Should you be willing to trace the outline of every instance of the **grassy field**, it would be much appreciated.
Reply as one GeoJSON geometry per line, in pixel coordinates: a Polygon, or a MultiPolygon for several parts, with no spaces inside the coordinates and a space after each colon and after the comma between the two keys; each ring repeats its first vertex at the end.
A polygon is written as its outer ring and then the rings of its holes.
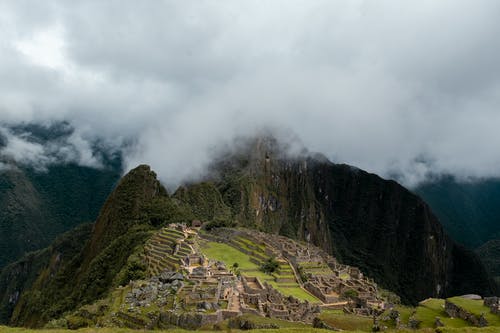
{"type": "Polygon", "coordinates": [[[361,317],[353,315],[349,315],[345,314],[340,310],[323,310],[320,315],[319,318],[329,325],[336,328],[348,331],[354,331],[358,330],[366,332],[370,332],[373,325],[373,321],[371,318],[361,317]]]}
{"type": "MultiPolygon", "coordinates": [[[[187,333],[192,331],[178,329],[160,330],[149,331],[143,330],[136,330],[120,328],[90,328],[75,330],[66,330],[62,329],[48,330],[35,330],[19,328],[0,327],[0,332],[3,333],[135,333],[139,332],[160,333],[187,333]]],[[[227,332],[243,332],[266,333],[298,333],[305,332],[303,333],[324,332],[331,332],[331,331],[310,328],[298,327],[296,328],[265,329],[258,329],[249,331],[231,330],[227,330],[227,332]]],[[[207,332],[215,332],[213,331],[195,331],[200,333],[207,332]]]]}
{"type": "Polygon", "coordinates": [[[500,316],[490,313],[490,309],[483,305],[483,300],[471,300],[460,297],[452,297],[447,300],[460,307],[477,316],[479,316],[484,313],[484,315],[488,322],[490,326],[498,326],[498,332],[500,332],[500,316]]]}
{"type": "Polygon", "coordinates": [[[422,327],[434,327],[436,317],[439,317],[441,321],[446,327],[453,328],[461,328],[469,326],[469,325],[466,321],[459,318],[449,318],[444,309],[444,305],[445,301],[441,299],[429,299],[420,303],[416,310],[416,318],[422,321],[422,327]]]}
{"type": "Polygon", "coordinates": [[[250,261],[250,257],[246,254],[229,245],[223,243],[209,242],[205,242],[202,246],[202,251],[209,257],[223,262],[229,266],[230,266],[237,262],[242,274],[248,276],[254,276],[259,278],[263,282],[265,281],[285,295],[290,296],[290,295],[302,300],[307,300],[311,302],[317,303],[321,302],[318,299],[301,288],[298,283],[278,283],[274,281],[274,277],[265,273],[260,270],[258,265],[250,261]]]}

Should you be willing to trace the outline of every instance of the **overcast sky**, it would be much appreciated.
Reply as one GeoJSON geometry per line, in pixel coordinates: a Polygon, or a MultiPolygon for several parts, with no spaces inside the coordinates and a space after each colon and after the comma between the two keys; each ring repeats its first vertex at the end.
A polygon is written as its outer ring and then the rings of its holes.
{"type": "MultiPolygon", "coordinates": [[[[89,141],[99,138],[114,148],[132,142],[134,146],[126,152],[127,167],[149,162],[165,182],[176,182],[199,173],[210,158],[210,149],[239,135],[249,135],[264,126],[295,132],[310,150],[322,152],[335,162],[345,162],[387,177],[398,175],[400,181],[411,186],[422,180],[428,172],[453,174],[463,177],[500,177],[500,1],[465,0],[365,1],[360,0],[206,1],[39,1],[1,0],[0,5],[0,123],[67,121],[77,129],[57,154],[85,165],[98,165],[90,150],[89,141]]],[[[27,161],[44,161],[43,155],[56,152],[58,147],[39,147],[1,129],[10,142],[2,153],[27,161]]]]}

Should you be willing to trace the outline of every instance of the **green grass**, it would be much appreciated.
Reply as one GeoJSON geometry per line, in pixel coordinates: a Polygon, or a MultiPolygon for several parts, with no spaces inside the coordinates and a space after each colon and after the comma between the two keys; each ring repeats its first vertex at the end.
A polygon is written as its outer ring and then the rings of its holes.
{"type": "Polygon", "coordinates": [[[498,333],[500,330],[498,327],[489,327],[479,328],[475,327],[455,328],[449,328],[445,327],[441,329],[441,333],[498,333]]]}
{"type": "Polygon", "coordinates": [[[444,309],[444,300],[440,299],[429,299],[420,303],[416,310],[416,318],[422,321],[421,327],[434,327],[436,317],[439,317],[443,324],[447,327],[456,328],[460,328],[470,326],[466,321],[459,318],[449,318],[444,309]]]}
{"type": "Polygon", "coordinates": [[[202,251],[209,257],[221,261],[230,266],[235,263],[238,263],[241,271],[243,275],[258,277],[262,282],[266,282],[282,293],[287,296],[293,296],[301,300],[308,300],[309,302],[320,303],[318,299],[301,288],[298,283],[293,283],[288,282],[284,284],[287,287],[283,287],[282,284],[276,283],[273,276],[261,272],[258,265],[250,261],[250,257],[231,246],[223,243],[207,242],[202,245],[202,251]],[[295,288],[290,286],[295,284],[295,288]]]}
{"type": "Polygon", "coordinates": [[[371,331],[373,324],[373,320],[370,318],[344,314],[342,311],[336,310],[323,310],[320,315],[319,318],[329,325],[336,328],[349,331],[353,331],[357,330],[362,331],[371,331]]]}
{"type": "Polygon", "coordinates": [[[410,317],[415,310],[415,309],[411,307],[401,305],[396,307],[396,310],[399,311],[400,315],[400,319],[402,323],[408,323],[410,317]]]}
{"type": "MultiPolygon", "coordinates": [[[[139,332],[162,333],[187,333],[192,331],[180,329],[156,330],[152,331],[142,330],[136,330],[124,328],[90,328],[75,330],[58,329],[50,330],[34,330],[22,328],[13,328],[0,326],[0,332],[3,333],[135,333],[139,332]]],[[[314,329],[310,327],[302,327],[297,327],[274,329],[258,329],[250,331],[228,330],[230,332],[241,332],[264,333],[301,333],[332,332],[326,330],[314,329]]],[[[200,333],[207,332],[215,332],[213,331],[199,330],[201,331],[195,331],[200,333]]]]}
{"type": "MultiPolygon", "coordinates": [[[[490,326],[500,326],[500,316],[491,313],[489,308],[483,305],[483,300],[471,300],[460,297],[452,297],[447,300],[460,307],[477,316],[479,316],[483,313],[490,326]]],[[[500,332],[500,327],[496,329],[500,332]]]]}

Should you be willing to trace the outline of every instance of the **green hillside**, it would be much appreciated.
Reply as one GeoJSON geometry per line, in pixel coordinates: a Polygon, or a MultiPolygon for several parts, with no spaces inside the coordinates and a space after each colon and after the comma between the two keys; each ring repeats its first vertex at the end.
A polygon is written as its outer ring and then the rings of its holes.
{"type": "Polygon", "coordinates": [[[500,281],[500,247],[499,243],[500,235],[500,179],[489,179],[470,182],[460,182],[451,177],[445,177],[436,181],[427,183],[420,186],[415,190],[431,207],[449,234],[457,241],[476,251],[491,275],[500,281]]]}
{"type": "Polygon", "coordinates": [[[14,170],[0,171],[0,268],[18,258],[27,252],[40,249],[50,244],[57,235],[69,230],[82,223],[91,222],[95,220],[102,205],[120,177],[120,170],[112,167],[101,169],[97,169],[72,165],[60,165],[47,168],[45,172],[36,171],[30,168],[18,168],[14,170]]]}
{"type": "MultiPolygon", "coordinates": [[[[47,246],[60,234],[69,230],[82,223],[94,222],[106,198],[110,193],[121,175],[121,158],[108,153],[96,145],[94,153],[102,158],[103,168],[96,168],[80,166],[74,163],[66,163],[62,162],[49,165],[45,168],[35,165],[19,163],[4,155],[1,148],[7,143],[6,138],[0,138],[0,162],[8,166],[0,171],[0,269],[8,263],[13,261],[28,252],[37,250],[47,246]]],[[[56,123],[50,126],[45,126],[29,124],[18,125],[10,128],[11,133],[22,136],[26,140],[43,145],[56,145],[72,134],[73,130],[67,123],[56,123]]]]}
{"type": "Polygon", "coordinates": [[[445,177],[436,181],[432,181],[422,185],[415,189],[415,192],[421,196],[432,208],[449,234],[457,241],[471,248],[475,248],[480,246],[490,240],[500,238],[500,180],[496,179],[491,179],[469,182],[460,182],[451,177],[445,177]]]}

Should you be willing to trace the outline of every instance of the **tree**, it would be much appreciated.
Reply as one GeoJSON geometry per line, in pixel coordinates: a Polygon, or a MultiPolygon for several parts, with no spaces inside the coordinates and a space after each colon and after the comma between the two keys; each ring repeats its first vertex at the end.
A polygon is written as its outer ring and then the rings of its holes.
{"type": "Polygon", "coordinates": [[[279,262],[275,259],[277,258],[271,257],[273,258],[270,258],[262,264],[260,268],[261,270],[262,271],[267,274],[271,274],[277,271],[279,267],[279,262]]]}

